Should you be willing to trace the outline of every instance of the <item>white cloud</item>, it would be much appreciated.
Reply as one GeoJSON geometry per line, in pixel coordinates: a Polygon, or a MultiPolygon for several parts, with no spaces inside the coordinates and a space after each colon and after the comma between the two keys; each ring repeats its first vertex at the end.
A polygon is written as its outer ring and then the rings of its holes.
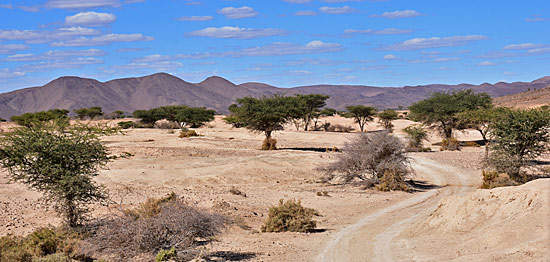
{"type": "Polygon", "coordinates": [[[24,50],[30,48],[26,45],[20,44],[11,44],[1,45],[0,43],[0,54],[9,54],[17,51],[24,50]]]}
{"type": "Polygon", "coordinates": [[[529,55],[530,54],[534,54],[549,53],[550,51],[550,47],[543,47],[545,48],[540,48],[532,49],[527,51],[529,55]]]}
{"type": "Polygon", "coordinates": [[[193,36],[199,36],[215,38],[229,38],[248,39],[264,37],[278,35],[286,34],[286,30],[276,29],[257,29],[245,28],[225,26],[218,28],[214,27],[210,27],[200,30],[194,31],[187,34],[193,36]]]}
{"type": "Polygon", "coordinates": [[[390,19],[405,18],[420,16],[423,15],[418,12],[413,10],[397,10],[399,11],[387,12],[382,13],[384,14],[378,15],[373,15],[376,17],[382,17],[390,19]]]}
{"type": "Polygon", "coordinates": [[[529,18],[526,18],[525,21],[530,22],[541,22],[550,21],[550,19],[542,17],[539,15],[533,15],[529,18]]]}
{"type": "Polygon", "coordinates": [[[67,60],[62,60],[42,62],[33,64],[28,64],[23,66],[18,69],[26,72],[45,71],[59,69],[76,68],[80,68],[86,65],[95,64],[99,64],[103,63],[103,60],[91,57],[87,57],[85,58],[79,58],[67,60]]]}
{"type": "Polygon", "coordinates": [[[223,8],[220,10],[218,10],[218,13],[223,15],[230,19],[239,19],[253,17],[257,16],[259,14],[253,8],[246,6],[244,6],[239,8],[231,7],[227,7],[223,8]]]}
{"type": "Polygon", "coordinates": [[[188,54],[166,55],[162,55],[156,54],[134,59],[131,61],[134,63],[147,63],[172,61],[180,59],[202,59],[216,57],[232,57],[255,56],[282,56],[287,55],[310,54],[319,53],[338,52],[344,50],[340,44],[332,43],[325,43],[321,41],[312,41],[304,45],[280,42],[273,43],[265,46],[261,46],[234,51],[223,52],[219,53],[204,53],[188,54]]]}
{"type": "Polygon", "coordinates": [[[65,19],[65,24],[69,25],[73,25],[96,26],[100,26],[112,23],[117,20],[115,14],[93,12],[83,12],[76,14],[72,16],[67,16],[65,19]]]}
{"type": "Polygon", "coordinates": [[[43,35],[34,30],[0,30],[0,39],[11,40],[26,40],[39,38],[43,35]]]}
{"type": "Polygon", "coordinates": [[[386,35],[407,34],[413,32],[412,30],[405,29],[387,28],[385,29],[380,30],[366,29],[361,30],[351,29],[346,29],[344,32],[347,34],[365,34],[386,35]]]}
{"type": "Polygon", "coordinates": [[[213,19],[213,16],[183,16],[185,17],[181,17],[177,18],[177,20],[182,21],[208,21],[213,19]]]}
{"type": "Polygon", "coordinates": [[[481,62],[476,65],[481,66],[491,66],[496,64],[493,62],[487,61],[483,61],[485,62],[481,62]]]}
{"type": "Polygon", "coordinates": [[[385,55],[383,58],[383,59],[388,60],[394,60],[398,58],[396,56],[392,54],[387,54],[389,55],[385,55]]]}
{"type": "Polygon", "coordinates": [[[110,68],[117,70],[137,70],[152,69],[161,71],[164,70],[170,70],[178,68],[183,66],[183,64],[179,62],[167,61],[162,61],[164,62],[144,63],[132,63],[125,65],[121,65],[113,66],[110,68]]]}
{"type": "Polygon", "coordinates": [[[16,7],[24,11],[29,12],[39,12],[40,10],[40,6],[18,6],[16,7]]]}
{"type": "Polygon", "coordinates": [[[446,47],[455,46],[465,45],[469,42],[483,40],[487,39],[487,37],[482,35],[468,35],[466,36],[438,37],[424,38],[416,38],[408,40],[381,48],[381,49],[386,50],[396,50],[400,51],[407,50],[414,50],[430,48],[446,47]]]}
{"type": "Polygon", "coordinates": [[[97,35],[101,34],[101,31],[95,29],[80,27],[79,25],[78,27],[74,27],[62,28],[58,29],[57,35],[60,36],[88,36],[97,35]]]}
{"type": "Polygon", "coordinates": [[[90,8],[109,7],[117,7],[121,5],[120,1],[116,0],[77,0],[79,1],[71,0],[50,0],[46,2],[45,6],[49,8],[70,9],[86,9],[90,8]]]}
{"type": "Polygon", "coordinates": [[[13,5],[11,4],[0,4],[0,8],[11,9],[13,9],[13,5]]]}
{"type": "Polygon", "coordinates": [[[9,69],[5,68],[4,69],[0,69],[0,79],[5,78],[9,78],[25,76],[25,74],[24,72],[16,71],[14,72],[9,69]]]}
{"type": "Polygon", "coordinates": [[[319,53],[334,52],[338,52],[344,50],[340,44],[332,43],[326,43],[316,40],[318,41],[312,41],[304,45],[298,45],[289,43],[279,42],[270,44],[270,45],[258,47],[244,49],[240,51],[234,52],[228,52],[224,55],[235,56],[278,56],[287,55],[306,54],[319,53]]]}
{"type": "Polygon", "coordinates": [[[338,7],[334,7],[322,6],[324,7],[320,7],[319,10],[324,13],[331,14],[342,14],[351,13],[356,11],[357,10],[348,6],[338,7]]]}
{"type": "Polygon", "coordinates": [[[318,14],[314,11],[308,10],[303,10],[295,12],[295,15],[298,16],[314,16],[318,14]]]}
{"type": "Polygon", "coordinates": [[[98,49],[89,49],[87,50],[55,50],[49,51],[39,55],[31,54],[19,54],[8,56],[4,61],[31,61],[52,60],[57,60],[66,57],[87,57],[104,56],[108,54],[106,52],[98,49]]]}
{"type": "Polygon", "coordinates": [[[542,44],[526,43],[523,43],[519,44],[511,44],[504,47],[503,49],[508,50],[515,50],[528,49],[532,49],[537,48],[543,46],[542,44]]]}
{"type": "Polygon", "coordinates": [[[155,38],[144,36],[141,34],[106,34],[108,35],[103,35],[95,37],[90,38],[82,37],[65,41],[61,41],[52,43],[51,46],[95,46],[108,45],[112,43],[119,42],[125,42],[146,41],[150,41],[155,38]]]}

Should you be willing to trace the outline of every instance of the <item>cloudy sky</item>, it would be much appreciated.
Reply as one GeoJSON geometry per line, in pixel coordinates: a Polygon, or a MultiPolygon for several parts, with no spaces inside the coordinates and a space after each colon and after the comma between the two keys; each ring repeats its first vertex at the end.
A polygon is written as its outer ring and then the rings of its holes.
{"type": "Polygon", "coordinates": [[[550,74],[550,0],[470,0],[452,1],[430,0],[238,0],[43,0],[0,0],[0,92],[44,84],[60,76],[71,75],[93,78],[103,81],[122,77],[141,76],[158,72],[170,73],[190,82],[199,82],[210,75],[218,75],[237,83],[256,81],[283,87],[316,84],[356,84],[382,86],[397,86],[439,83],[451,84],[508,81],[530,81],[550,74]]]}

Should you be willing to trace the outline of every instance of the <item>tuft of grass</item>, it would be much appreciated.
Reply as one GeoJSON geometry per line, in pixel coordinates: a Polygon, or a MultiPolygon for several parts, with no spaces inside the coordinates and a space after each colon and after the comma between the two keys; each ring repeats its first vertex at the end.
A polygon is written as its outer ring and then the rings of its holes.
{"type": "Polygon", "coordinates": [[[444,151],[446,150],[451,151],[460,150],[460,143],[457,139],[453,138],[449,138],[451,139],[443,139],[441,143],[440,151],[444,151]]]}
{"type": "Polygon", "coordinates": [[[390,169],[385,171],[383,175],[380,179],[380,184],[376,186],[379,191],[403,191],[407,192],[411,191],[411,189],[405,182],[405,180],[406,174],[395,169],[390,169]]]}
{"type": "Polygon", "coordinates": [[[201,136],[194,130],[189,130],[185,131],[181,131],[179,137],[180,138],[186,138],[190,137],[201,136]]]}
{"type": "Polygon", "coordinates": [[[496,171],[489,171],[483,170],[482,172],[483,178],[483,182],[480,188],[485,189],[490,189],[498,187],[513,186],[519,185],[518,184],[518,183],[511,179],[510,176],[504,173],[500,173],[496,171]]]}
{"type": "Polygon", "coordinates": [[[262,145],[262,150],[277,150],[276,143],[277,145],[277,140],[272,138],[265,138],[262,145]]]}
{"type": "Polygon", "coordinates": [[[277,206],[272,206],[269,210],[268,217],[261,229],[262,232],[283,232],[287,231],[294,232],[311,232],[316,228],[317,224],[315,220],[313,220],[313,216],[319,216],[318,210],[301,206],[301,201],[291,200],[283,201],[282,198],[277,206]]]}

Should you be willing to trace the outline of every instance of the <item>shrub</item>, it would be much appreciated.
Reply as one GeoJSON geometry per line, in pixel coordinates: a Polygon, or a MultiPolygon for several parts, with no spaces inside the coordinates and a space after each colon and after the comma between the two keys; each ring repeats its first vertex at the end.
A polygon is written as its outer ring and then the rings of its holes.
{"type": "Polygon", "coordinates": [[[69,112],[68,110],[60,109],[53,109],[48,111],[43,111],[32,113],[26,113],[19,116],[12,116],[11,121],[21,126],[30,127],[35,125],[39,125],[43,122],[47,122],[51,121],[63,123],[68,123],[69,119],[67,115],[69,112]]]}
{"type": "Polygon", "coordinates": [[[407,192],[411,190],[411,189],[405,181],[407,174],[402,172],[402,170],[398,170],[390,169],[385,171],[383,175],[380,179],[380,183],[377,187],[378,190],[383,191],[393,191],[397,190],[401,191],[405,191],[407,192]]]}
{"type": "Polygon", "coordinates": [[[188,130],[184,131],[181,131],[179,137],[180,138],[185,138],[190,137],[201,136],[194,130],[188,130]]]}
{"type": "Polygon", "coordinates": [[[497,171],[489,171],[483,170],[482,172],[483,178],[483,182],[481,186],[482,189],[490,189],[498,187],[511,186],[517,185],[518,184],[509,177],[506,173],[500,173],[497,171]]]}
{"type": "Polygon", "coordinates": [[[276,143],[277,145],[277,140],[273,138],[269,137],[271,138],[265,138],[262,145],[262,150],[277,150],[276,143]]]}
{"type": "Polygon", "coordinates": [[[451,138],[442,140],[440,150],[442,151],[446,150],[451,151],[460,150],[460,142],[456,139],[451,137],[451,138]]]}
{"type": "Polygon", "coordinates": [[[316,227],[316,221],[312,220],[313,216],[319,216],[319,212],[314,209],[306,208],[301,205],[301,201],[289,200],[285,202],[281,199],[279,202],[278,206],[270,207],[267,219],[261,229],[262,232],[283,232],[287,231],[294,232],[312,232],[316,227]]]}
{"type": "Polygon", "coordinates": [[[331,125],[331,123],[329,122],[324,122],[321,126],[321,128],[325,131],[329,131],[329,129],[331,125]]]}
{"type": "Polygon", "coordinates": [[[133,128],[137,127],[137,124],[135,122],[131,121],[120,121],[122,122],[118,122],[117,125],[123,129],[126,129],[133,128]]]}
{"type": "Polygon", "coordinates": [[[155,261],[158,262],[165,261],[169,261],[177,258],[177,255],[176,250],[173,246],[170,250],[166,250],[162,249],[158,252],[155,258],[155,261]]]}
{"type": "MultiPolygon", "coordinates": [[[[421,125],[416,124],[414,125],[410,125],[403,129],[403,132],[407,134],[408,135],[410,140],[409,143],[409,148],[411,149],[415,149],[419,151],[423,151],[423,141],[427,140],[428,135],[427,133],[421,125]]],[[[408,151],[412,151],[414,150],[410,150],[408,151]]]]}
{"type": "Polygon", "coordinates": [[[94,256],[115,257],[123,261],[131,261],[137,256],[149,258],[149,261],[153,260],[160,250],[169,250],[173,248],[179,260],[184,260],[186,255],[192,254],[195,247],[212,240],[223,231],[229,220],[222,215],[203,211],[185,204],[183,200],[172,194],[167,197],[160,199],[149,199],[136,210],[128,212],[102,220],[98,225],[93,235],[83,243],[82,251],[88,256],[95,254],[94,256]]]}
{"type": "Polygon", "coordinates": [[[71,261],[67,254],[73,254],[76,250],[77,243],[80,241],[80,235],[77,233],[59,228],[40,228],[24,237],[8,235],[0,238],[0,261],[71,261]]]}
{"type": "Polygon", "coordinates": [[[405,150],[404,146],[397,138],[386,132],[380,132],[372,134],[361,134],[348,141],[342,150],[342,154],[338,156],[337,160],[327,166],[318,169],[323,173],[323,180],[327,182],[337,178],[344,183],[359,182],[366,184],[378,184],[387,171],[393,171],[405,178],[410,172],[408,165],[408,159],[405,155],[405,150]]]}

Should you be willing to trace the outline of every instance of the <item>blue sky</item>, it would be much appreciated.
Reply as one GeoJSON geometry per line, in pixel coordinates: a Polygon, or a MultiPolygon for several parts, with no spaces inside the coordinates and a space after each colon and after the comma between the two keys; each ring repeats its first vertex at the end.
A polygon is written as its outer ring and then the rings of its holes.
{"type": "Polygon", "coordinates": [[[60,76],[71,75],[93,78],[103,81],[124,77],[141,76],[158,72],[167,72],[190,82],[199,82],[210,75],[218,75],[236,83],[255,81],[282,87],[317,84],[343,84],[385,86],[397,86],[439,83],[451,84],[508,81],[530,81],[550,74],[550,1],[487,0],[481,1],[383,0],[219,0],[63,0],[29,1],[0,0],[0,92],[44,84],[60,76]]]}

